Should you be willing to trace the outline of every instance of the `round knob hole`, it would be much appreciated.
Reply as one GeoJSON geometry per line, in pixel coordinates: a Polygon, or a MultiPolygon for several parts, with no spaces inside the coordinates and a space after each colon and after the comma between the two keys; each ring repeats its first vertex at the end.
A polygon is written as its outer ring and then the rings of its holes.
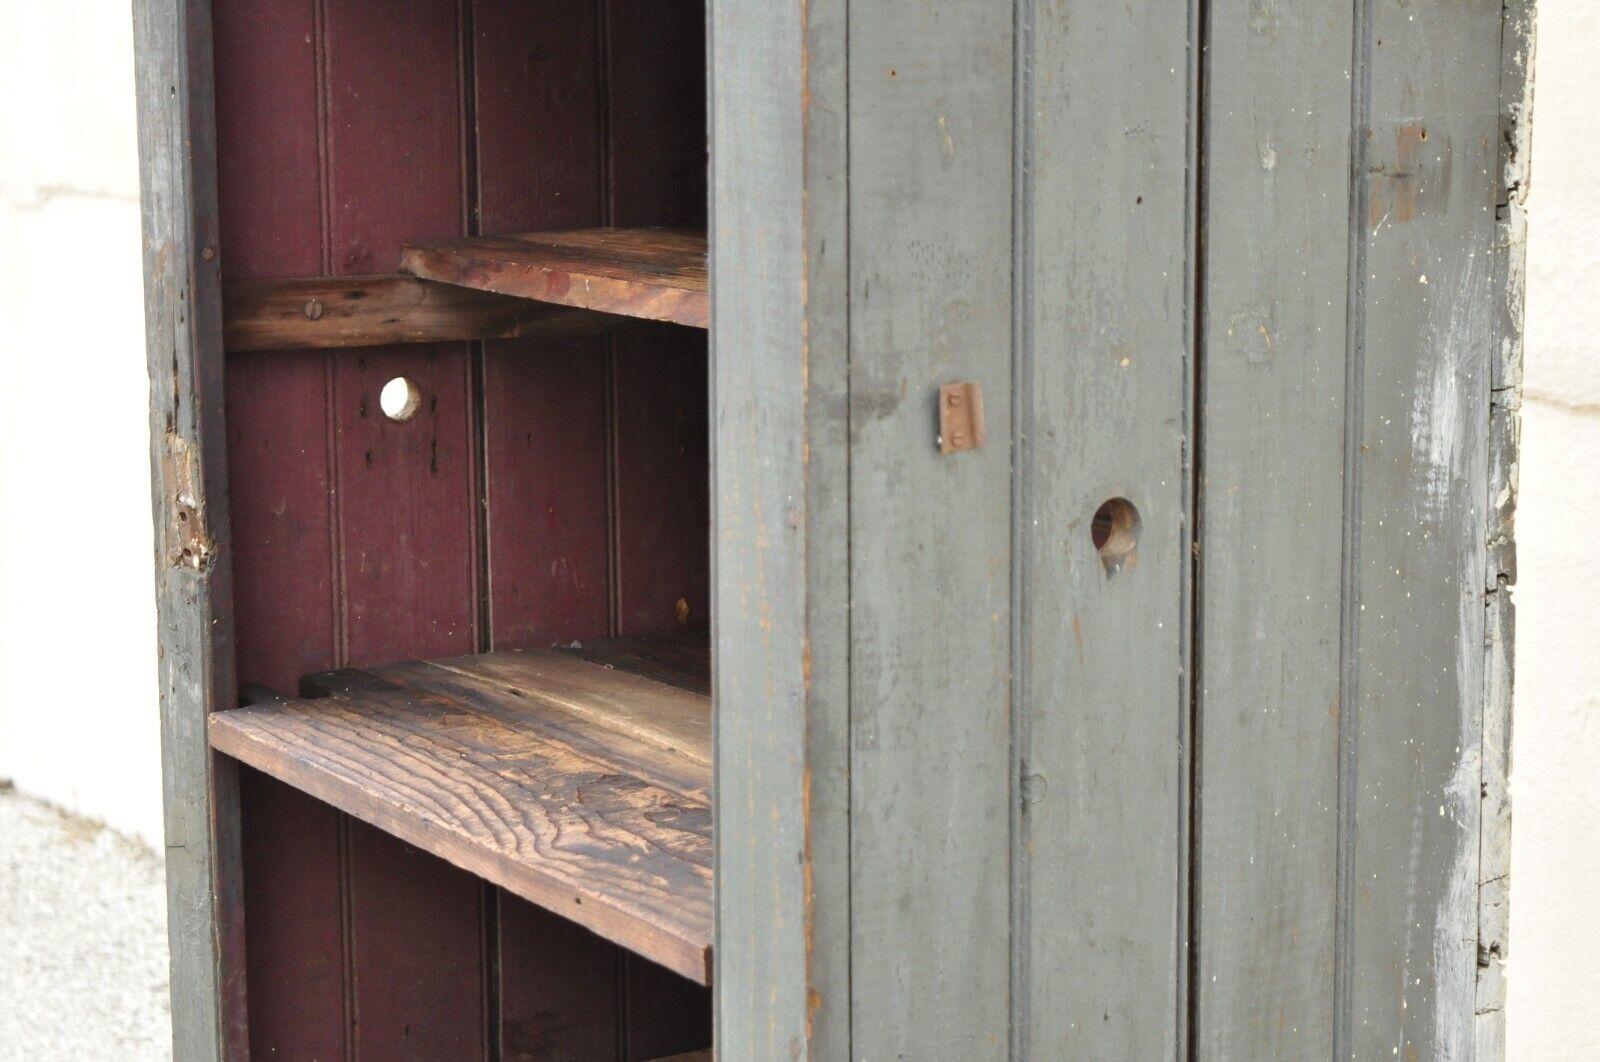
{"type": "Polygon", "coordinates": [[[393,421],[402,422],[412,419],[420,409],[422,401],[421,391],[409,377],[399,376],[388,381],[381,390],[379,404],[384,414],[393,421]]]}
{"type": "Polygon", "coordinates": [[[1114,574],[1134,555],[1141,527],[1140,516],[1135,506],[1128,499],[1117,497],[1104,502],[1095,512],[1091,525],[1091,532],[1093,543],[1108,574],[1114,574]]]}

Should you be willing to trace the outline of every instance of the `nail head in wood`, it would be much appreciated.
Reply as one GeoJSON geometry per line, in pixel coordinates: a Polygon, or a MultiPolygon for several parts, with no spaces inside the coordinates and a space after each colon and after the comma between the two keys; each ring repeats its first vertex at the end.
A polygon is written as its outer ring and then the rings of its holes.
{"type": "Polygon", "coordinates": [[[980,447],[986,442],[981,387],[976,381],[962,381],[941,385],[939,393],[939,442],[941,453],[945,454],[980,447]]]}

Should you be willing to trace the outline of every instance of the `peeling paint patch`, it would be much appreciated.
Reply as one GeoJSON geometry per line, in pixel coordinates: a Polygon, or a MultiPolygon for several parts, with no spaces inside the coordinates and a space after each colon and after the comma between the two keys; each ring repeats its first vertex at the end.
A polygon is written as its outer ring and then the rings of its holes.
{"type": "Polygon", "coordinates": [[[1374,162],[1367,173],[1370,180],[1368,226],[1374,232],[1388,224],[1405,224],[1425,215],[1444,211],[1450,193],[1453,157],[1449,132],[1423,120],[1412,120],[1387,129],[1375,129],[1370,134],[1374,142],[1374,162]]]}
{"type": "Polygon", "coordinates": [[[162,482],[168,492],[164,515],[165,527],[165,556],[170,566],[202,571],[208,568],[215,555],[215,545],[207,531],[204,507],[199,489],[200,475],[198,456],[192,444],[178,433],[168,431],[162,465],[162,482]]]}

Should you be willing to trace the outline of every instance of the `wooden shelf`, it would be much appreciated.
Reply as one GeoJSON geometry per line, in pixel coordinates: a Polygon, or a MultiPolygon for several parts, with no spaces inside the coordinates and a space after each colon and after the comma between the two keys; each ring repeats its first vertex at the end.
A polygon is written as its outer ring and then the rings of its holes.
{"type": "Polygon", "coordinates": [[[278,699],[210,716],[213,747],[579,924],[700,984],[709,984],[712,931],[712,875],[709,653],[705,639],[667,638],[607,641],[568,651],[513,651],[308,675],[299,700],[278,699]]]}
{"type": "Polygon", "coordinates": [[[228,352],[369,347],[394,344],[595,334],[616,325],[615,317],[398,275],[349,277],[315,277],[230,282],[224,286],[224,346],[228,352]]]}
{"type": "Polygon", "coordinates": [[[450,240],[404,247],[400,270],[419,278],[560,305],[704,328],[710,324],[706,234],[666,229],[608,229],[602,228],[450,240]]]}

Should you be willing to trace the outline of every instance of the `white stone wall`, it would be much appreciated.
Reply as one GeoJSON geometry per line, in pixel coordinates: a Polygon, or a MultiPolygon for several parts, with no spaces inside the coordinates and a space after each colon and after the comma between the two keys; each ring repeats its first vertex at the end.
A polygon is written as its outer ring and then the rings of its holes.
{"type": "MultiPolygon", "coordinates": [[[[0,5],[0,359],[5,369],[0,416],[0,779],[159,844],[161,832],[146,414],[130,20],[127,0],[10,0],[0,5]]],[[[1509,1008],[1511,1059],[1600,1058],[1600,126],[1600,5],[1590,0],[1541,0],[1530,218],[1528,345],[1524,409],[1513,795],[1515,804],[1509,1008]]]]}
{"type": "Polygon", "coordinates": [[[1600,5],[1593,0],[1539,0],[1528,253],[1528,309],[1518,547],[1516,675],[1512,757],[1513,846],[1508,977],[1508,1057],[1517,1060],[1600,1059],[1600,58],[1600,5]]]}
{"type": "Polygon", "coordinates": [[[0,366],[0,723],[0,779],[160,845],[161,815],[145,362],[130,5],[126,0],[3,0],[0,4],[0,366]]]}

